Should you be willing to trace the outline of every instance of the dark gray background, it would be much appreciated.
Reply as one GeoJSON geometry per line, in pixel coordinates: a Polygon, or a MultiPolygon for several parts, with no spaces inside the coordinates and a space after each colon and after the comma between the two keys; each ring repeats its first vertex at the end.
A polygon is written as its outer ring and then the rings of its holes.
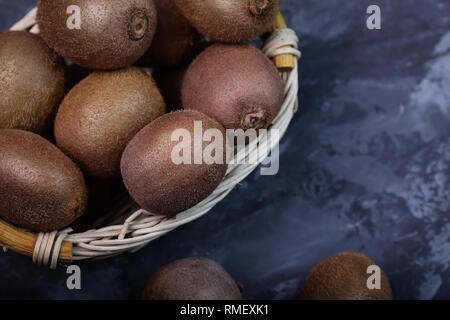
{"type": "MultiPolygon", "coordinates": [[[[247,287],[245,298],[272,299],[294,298],[300,284],[312,266],[322,259],[341,251],[362,251],[371,257],[385,270],[391,281],[394,297],[398,299],[450,299],[450,221],[449,169],[450,165],[450,2],[446,0],[367,1],[363,0],[285,0],[284,13],[288,23],[300,36],[303,55],[301,62],[301,107],[281,145],[281,167],[278,175],[270,177],[254,173],[204,218],[189,224],[154,242],[141,251],[105,261],[82,263],[82,290],[70,292],[65,285],[67,276],[63,267],[53,271],[32,264],[31,259],[10,252],[0,255],[0,298],[78,299],[137,299],[148,276],[158,267],[176,259],[193,256],[209,257],[221,263],[235,278],[247,287]],[[382,10],[382,31],[370,31],[365,27],[366,9],[371,4],[378,4],[382,10]]],[[[16,0],[0,0],[0,28],[5,30],[33,7],[34,1],[16,0]]]]}

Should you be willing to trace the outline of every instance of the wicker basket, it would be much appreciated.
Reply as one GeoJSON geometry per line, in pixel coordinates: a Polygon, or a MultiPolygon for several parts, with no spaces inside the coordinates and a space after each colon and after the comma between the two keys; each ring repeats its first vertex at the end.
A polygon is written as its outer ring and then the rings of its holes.
{"type": "MultiPolygon", "coordinates": [[[[223,181],[209,197],[194,207],[170,219],[166,217],[152,214],[141,209],[128,197],[118,201],[113,211],[94,224],[102,227],[71,235],[71,229],[35,235],[0,220],[0,245],[22,254],[32,256],[34,262],[38,264],[49,264],[52,269],[56,268],[58,262],[67,263],[78,260],[105,258],[128,252],[135,252],[150,242],[162,236],[180,226],[197,219],[204,215],[226,196],[235,186],[249,175],[268,154],[279,141],[287,129],[292,118],[298,107],[298,75],[297,60],[301,55],[297,48],[298,44],[298,39],[294,31],[287,28],[283,18],[280,12],[271,33],[266,39],[262,50],[277,66],[285,83],[285,100],[280,112],[269,130],[279,129],[278,139],[262,139],[262,135],[251,143],[245,155],[247,159],[262,143],[267,153],[260,155],[258,164],[231,164],[223,181]]],[[[40,32],[36,23],[36,7],[10,29],[13,30],[27,30],[33,33],[40,32]]]]}

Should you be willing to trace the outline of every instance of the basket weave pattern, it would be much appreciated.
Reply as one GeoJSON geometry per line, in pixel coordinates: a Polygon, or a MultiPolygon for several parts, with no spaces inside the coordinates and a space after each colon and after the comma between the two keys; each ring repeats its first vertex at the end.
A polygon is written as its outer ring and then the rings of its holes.
{"type": "MultiPolygon", "coordinates": [[[[245,159],[249,160],[250,153],[259,151],[258,156],[258,163],[248,164],[230,164],[224,180],[210,196],[194,207],[170,219],[164,216],[158,216],[141,209],[128,197],[119,200],[111,214],[96,222],[95,226],[101,227],[81,233],[71,234],[71,229],[39,234],[34,246],[33,261],[39,264],[49,264],[52,268],[56,267],[62,244],[64,240],[72,243],[72,260],[79,260],[99,258],[104,258],[138,250],[150,242],[183,225],[199,218],[205,214],[230,193],[234,187],[244,179],[267,157],[269,153],[284,135],[298,107],[298,69],[297,60],[302,55],[298,49],[298,38],[293,30],[286,28],[281,28],[273,31],[271,35],[267,38],[262,49],[265,55],[272,59],[278,56],[289,54],[295,57],[295,67],[290,71],[281,73],[285,86],[285,99],[280,112],[269,129],[267,135],[261,135],[246,148],[245,159]],[[276,140],[271,133],[273,129],[279,130],[276,140]],[[261,149],[266,151],[261,154],[261,149]]],[[[13,26],[10,30],[27,30],[33,33],[39,32],[36,22],[36,10],[35,8],[20,21],[13,26]]]]}

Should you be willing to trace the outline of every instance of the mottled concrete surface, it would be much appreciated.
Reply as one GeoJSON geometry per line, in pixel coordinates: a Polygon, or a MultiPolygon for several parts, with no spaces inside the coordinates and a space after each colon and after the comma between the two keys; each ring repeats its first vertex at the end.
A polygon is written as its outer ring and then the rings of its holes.
{"type": "MultiPolygon", "coordinates": [[[[278,175],[269,178],[255,173],[246,180],[208,215],[151,244],[140,252],[104,261],[82,263],[82,291],[72,292],[67,290],[65,268],[50,271],[43,267],[34,266],[29,259],[13,253],[0,254],[0,298],[77,299],[113,299],[138,298],[146,278],[158,267],[173,260],[190,256],[209,257],[223,264],[235,278],[246,285],[246,298],[271,299],[293,298],[302,280],[313,265],[327,256],[346,250],[362,251],[371,257],[385,270],[391,281],[394,297],[398,299],[450,299],[450,195],[448,191],[450,184],[450,2],[446,0],[408,0],[386,1],[346,0],[285,0],[284,12],[288,23],[300,35],[303,54],[301,62],[301,108],[281,145],[281,167],[278,175]],[[370,31],[365,27],[366,9],[371,4],[378,4],[382,10],[382,31],[370,31]]],[[[0,27],[4,30],[33,6],[33,1],[0,1],[0,27]]]]}

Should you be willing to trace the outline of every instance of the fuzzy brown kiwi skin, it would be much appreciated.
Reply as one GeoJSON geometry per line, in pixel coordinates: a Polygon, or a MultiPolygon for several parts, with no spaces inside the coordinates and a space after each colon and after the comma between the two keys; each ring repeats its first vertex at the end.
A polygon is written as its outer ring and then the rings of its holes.
{"type": "Polygon", "coordinates": [[[158,269],[149,279],[143,291],[142,296],[142,300],[242,300],[242,296],[239,285],[234,281],[224,268],[212,260],[201,258],[188,258],[175,261],[158,269]]]}
{"type": "Polygon", "coordinates": [[[176,5],[174,0],[154,0],[158,14],[158,20],[156,32],[151,46],[137,64],[146,67],[174,67],[182,64],[194,56],[200,41],[200,36],[184,17],[176,5]]]}
{"type": "Polygon", "coordinates": [[[227,1],[219,0],[175,0],[180,10],[187,19],[201,34],[210,39],[218,42],[227,43],[244,43],[262,35],[269,30],[280,9],[280,0],[231,0],[227,1]]]}
{"type": "Polygon", "coordinates": [[[367,268],[372,265],[376,265],[375,262],[365,255],[360,253],[350,252],[343,252],[322,261],[313,268],[308,275],[303,284],[298,295],[298,299],[305,300],[392,300],[390,284],[385,272],[381,271],[381,289],[377,289],[371,290],[367,288],[367,278],[368,280],[367,268]]]}
{"type": "Polygon", "coordinates": [[[246,45],[231,45],[215,44],[208,48],[199,55],[190,66],[184,77],[182,88],[182,101],[184,109],[192,109],[200,111],[214,118],[220,122],[228,129],[264,129],[268,127],[279,112],[284,99],[284,84],[275,66],[262,52],[254,47],[246,45]]]}
{"type": "Polygon", "coordinates": [[[46,232],[60,229],[67,226],[84,213],[87,203],[87,191],[83,175],[76,165],[55,146],[43,138],[31,132],[13,129],[0,129],[0,217],[21,227],[34,231],[46,232]]]}
{"type": "MultiPolygon", "coordinates": [[[[224,140],[226,139],[225,129],[215,120],[199,112],[191,110],[187,111],[183,110],[164,115],[142,129],[133,139],[124,151],[121,162],[121,171],[124,183],[131,196],[144,209],[155,214],[165,215],[171,217],[194,206],[212,193],[222,180],[227,170],[226,157],[226,141],[223,142],[223,164],[174,164],[171,157],[172,150],[179,142],[171,142],[171,134],[178,129],[185,129],[191,133],[192,143],[192,158],[194,145],[194,121],[202,121],[203,132],[210,128],[220,130],[224,140]]],[[[211,143],[203,142],[203,149],[211,143]]]]}
{"type": "Polygon", "coordinates": [[[0,34],[0,128],[20,129],[30,131],[39,134],[44,134],[52,125],[58,107],[68,88],[68,80],[63,60],[48,47],[40,37],[25,31],[7,31],[0,34]]]}
{"type": "Polygon", "coordinates": [[[41,35],[48,45],[61,55],[82,66],[89,69],[117,69],[133,64],[146,52],[152,41],[157,25],[157,14],[153,0],[131,0],[127,1],[117,0],[82,0],[75,2],[80,9],[81,15],[81,24],[80,29],[69,29],[66,22],[70,17],[67,13],[67,8],[74,4],[72,0],[40,0],[38,4],[37,19],[41,35]]]}
{"type": "Polygon", "coordinates": [[[166,105],[153,79],[147,74],[137,67],[128,68],[112,71],[98,71],[91,74],[75,86],[65,97],[58,111],[55,121],[55,137],[57,146],[79,164],[85,174],[91,178],[103,179],[115,177],[120,175],[120,161],[123,150],[136,133],[146,125],[166,112],[166,105]]]}

